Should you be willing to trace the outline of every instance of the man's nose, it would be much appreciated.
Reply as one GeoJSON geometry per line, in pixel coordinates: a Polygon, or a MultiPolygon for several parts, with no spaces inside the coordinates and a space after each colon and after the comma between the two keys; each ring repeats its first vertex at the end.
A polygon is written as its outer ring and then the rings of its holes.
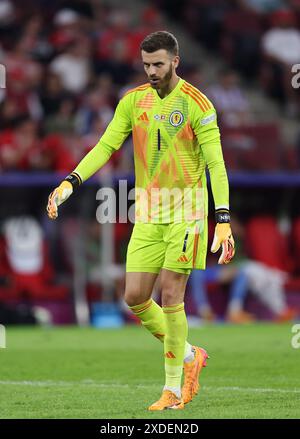
{"type": "Polygon", "coordinates": [[[150,66],[149,69],[149,75],[152,76],[156,76],[156,67],[154,66],[150,66]]]}

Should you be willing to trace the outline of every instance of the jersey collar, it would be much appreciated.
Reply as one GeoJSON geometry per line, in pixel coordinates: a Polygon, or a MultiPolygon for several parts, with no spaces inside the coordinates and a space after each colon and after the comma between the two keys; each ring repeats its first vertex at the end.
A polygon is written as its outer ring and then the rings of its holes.
{"type": "Polygon", "coordinates": [[[171,96],[175,95],[182,85],[183,85],[184,81],[183,79],[179,77],[179,81],[178,82],[174,88],[168,95],[163,98],[161,98],[155,89],[151,88],[153,93],[154,93],[155,97],[158,102],[164,102],[170,98],[171,96]]]}

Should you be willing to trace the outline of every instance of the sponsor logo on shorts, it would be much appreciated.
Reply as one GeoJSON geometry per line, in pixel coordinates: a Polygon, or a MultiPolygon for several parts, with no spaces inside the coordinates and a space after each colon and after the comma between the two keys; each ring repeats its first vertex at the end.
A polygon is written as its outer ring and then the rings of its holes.
{"type": "Polygon", "coordinates": [[[177,260],[177,262],[181,262],[185,263],[189,261],[187,257],[186,258],[186,254],[185,256],[184,254],[180,256],[177,260]]]}

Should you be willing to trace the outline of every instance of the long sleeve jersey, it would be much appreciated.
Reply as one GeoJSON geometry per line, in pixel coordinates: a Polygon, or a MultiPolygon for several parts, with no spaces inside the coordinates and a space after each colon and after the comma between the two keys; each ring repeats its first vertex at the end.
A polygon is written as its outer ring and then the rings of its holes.
{"type": "Polygon", "coordinates": [[[229,208],[229,192],[227,175],[223,158],[216,112],[210,100],[196,88],[180,78],[174,89],[162,99],[154,88],[148,83],[128,91],[118,104],[113,119],[97,144],[75,169],[83,181],[88,178],[104,165],[114,151],[120,148],[131,132],[133,137],[135,173],[136,204],[135,208],[136,222],[145,222],[168,223],[203,219],[207,213],[207,189],[205,167],[209,169],[213,195],[216,209],[222,207],[229,208]]]}

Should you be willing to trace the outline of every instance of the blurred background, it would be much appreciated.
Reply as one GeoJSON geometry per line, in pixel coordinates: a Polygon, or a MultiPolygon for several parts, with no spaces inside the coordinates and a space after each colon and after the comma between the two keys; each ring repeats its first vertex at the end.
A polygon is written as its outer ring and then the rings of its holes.
{"type": "MultiPolygon", "coordinates": [[[[212,100],[218,112],[223,148],[231,189],[232,228],[238,246],[234,263],[223,267],[216,265],[217,257],[209,254],[206,272],[194,271],[187,287],[186,306],[190,323],[197,325],[207,321],[240,324],[262,319],[280,322],[298,319],[300,305],[300,88],[292,88],[292,66],[300,62],[300,0],[156,0],[151,2],[110,0],[29,0],[25,3],[20,0],[0,0],[0,63],[6,67],[6,88],[0,89],[0,321],[4,324],[73,324],[111,327],[137,323],[123,302],[126,250],[133,225],[123,217],[115,225],[101,224],[95,219],[99,203],[95,196],[100,187],[112,187],[119,191],[119,178],[127,182],[126,192],[134,187],[132,146],[130,138],[104,168],[88,181],[60,209],[59,219],[53,222],[48,219],[45,210],[49,193],[97,142],[112,117],[116,104],[126,90],[146,82],[140,58],[139,45],[146,35],[157,30],[170,30],[179,40],[181,60],[179,75],[197,87],[212,100]]],[[[213,201],[210,194],[209,240],[211,244],[214,228],[213,201]]],[[[160,288],[158,279],[154,294],[158,301],[160,288]]]]}

